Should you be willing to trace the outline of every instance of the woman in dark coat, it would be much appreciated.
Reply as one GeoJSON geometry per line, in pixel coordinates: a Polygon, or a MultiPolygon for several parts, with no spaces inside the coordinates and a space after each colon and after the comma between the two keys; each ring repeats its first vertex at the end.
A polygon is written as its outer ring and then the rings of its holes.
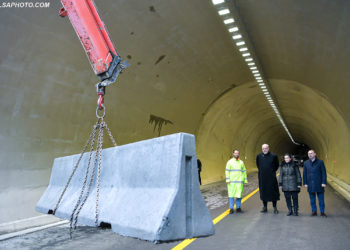
{"type": "Polygon", "coordinates": [[[285,154],[284,156],[284,160],[281,164],[279,180],[279,186],[281,186],[284,193],[287,205],[289,212],[288,211],[287,216],[293,215],[293,206],[294,208],[294,215],[298,217],[298,193],[300,192],[301,182],[302,184],[301,177],[298,165],[292,160],[290,155],[289,154],[285,154]],[[293,203],[292,205],[291,199],[292,197],[293,203]]]}

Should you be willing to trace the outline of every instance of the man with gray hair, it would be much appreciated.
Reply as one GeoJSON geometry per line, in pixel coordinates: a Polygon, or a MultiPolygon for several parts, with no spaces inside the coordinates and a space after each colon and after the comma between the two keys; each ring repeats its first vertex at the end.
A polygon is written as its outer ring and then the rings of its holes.
{"type": "Polygon", "coordinates": [[[259,188],[260,194],[260,198],[263,202],[263,207],[261,211],[263,213],[267,213],[267,202],[270,201],[273,203],[274,213],[278,214],[277,206],[277,202],[280,198],[280,196],[276,174],[277,169],[278,171],[279,164],[278,157],[274,154],[269,151],[269,144],[262,144],[262,153],[258,154],[256,158],[256,163],[258,170],[259,188]]]}

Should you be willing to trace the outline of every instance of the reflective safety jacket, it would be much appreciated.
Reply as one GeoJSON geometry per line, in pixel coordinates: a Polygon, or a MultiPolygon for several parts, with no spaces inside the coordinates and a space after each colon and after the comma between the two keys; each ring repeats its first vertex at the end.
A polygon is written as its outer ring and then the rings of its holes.
{"type": "Polygon", "coordinates": [[[228,189],[228,195],[231,199],[233,197],[240,198],[242,197],[243,187],[244,183],[248,183],[246,169],[243,161],[238,159],[232,158],[227,162],[226,167],[225,174],[226,172],[226,181],[228,189]]]}

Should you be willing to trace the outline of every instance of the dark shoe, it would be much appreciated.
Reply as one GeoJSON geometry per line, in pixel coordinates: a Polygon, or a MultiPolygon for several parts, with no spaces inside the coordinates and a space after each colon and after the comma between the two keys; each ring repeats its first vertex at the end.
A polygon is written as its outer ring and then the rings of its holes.
{"type": "Polygon", "coordinates": [[[259,212],[263,213],[267,213],[267,207],[263,207],[261,211],[259,212]]]}
{"type": "Polygon", "coordinates": [[[327,215],[323,212],[321,212],[321,216],[323,217],[327,217],[327,215]]]}
{"type": "Polygon", "coordinates": [[[229,214],[233,214],[234,212],[234,210],[232,209],[230,209],[229,214]]]}
{"type": "Polygon", "coordinates": [[[317,212],[312,212],[311,216],[317,216],[317,212]]]}
{"type": "Polygon", "coordinates": [[[298,216],[299,215],[298,212],[298,208],[294,208],[294,216],[298,216]]]}
{"type": "Polygon", "coordinates": [[[236,211],[238,213],[243,213],[242,209],[241,208],[237,208],[236,211]]]}
{"type": "Polygon", "coordinates": [[[289,209],[289,213],[288,211],[287,216],[291,216],[293,214],[291,209],[290,211],[289,209]]]}
{"type": "Polygon", "coordinates": [[[277,207],[274,207],[274,214],[278,214],[279,212],[277,209],[277,207]]]}

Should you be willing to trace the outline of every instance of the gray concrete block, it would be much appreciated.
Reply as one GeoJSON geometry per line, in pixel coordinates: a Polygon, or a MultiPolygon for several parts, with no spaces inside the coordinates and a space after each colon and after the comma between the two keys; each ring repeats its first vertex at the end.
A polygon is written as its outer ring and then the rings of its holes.
{"type": "MultiPolygon", "coordinates": [[[[200,191],[198,177],[196,158],[195,138],[192,134],[179,133],[116,147],[104,149],[102,155],[101,186],[99,208],[99,222],[111,223],[112,230],[118,234],[156,242],[212,235],[215,231],[210,215],[200,191]]],[[[49,185],[36,207],[37,211],[44,213],[53,210],[79,155],[55,158],[49,185]]],[[[69,186],[55,215],[63,219],[69,219],[80,192],[84,177],[89,154],[85,152],[80,165],[69,186]]],[[[78,225],[95,226],[96,179],[94,181],[91,192],[79,216],[78,225]]]]}

